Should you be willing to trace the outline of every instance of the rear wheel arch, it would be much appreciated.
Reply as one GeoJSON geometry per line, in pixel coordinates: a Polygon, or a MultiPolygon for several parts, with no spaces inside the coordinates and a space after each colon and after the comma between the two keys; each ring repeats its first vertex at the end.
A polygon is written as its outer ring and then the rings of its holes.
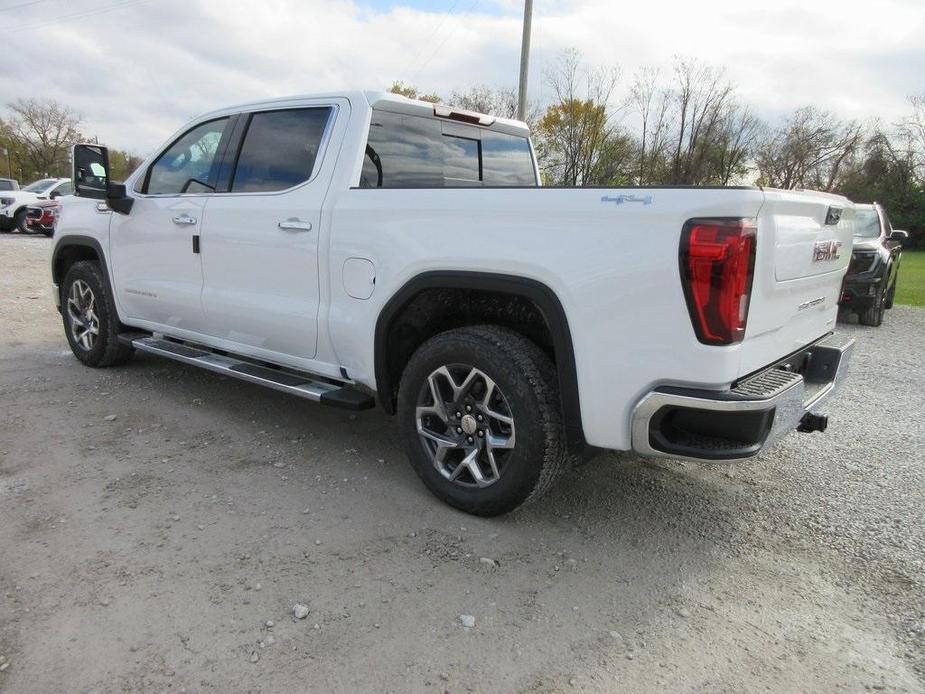
{"type": "MultiPolygon", "coordinates": [[[[498,322],[483,316],[458,317],[450,324],[428,326],[429,332],[409,337],[413,341],[396,350],[396,339],[409,310],[415,310],[414,302],[427,292],[446,291],[449,297],[455,292],[468,292],[478,297],[497,295],[509,299],[512,311],[529,311],[531,306],[535,308],[548,330],[550,355],[555,363],[568,445],[571,451],[579,452],[584,446],[576,365],[572,339],[567,316],[556,293],[544,283],[526,277],[496,273],[460,271],[433,271],[420,274],[407,282],[391,297],[380,312],[375,329],[375,372],[378,397],[384,409],[391,414],[395,414],[397,391],[406,360],[414,350],[435,334],[447,328],[487,324],[512,325],[504,321],[498,322]]],[[[527,338],[535,339],[532,335],[520,330],[527,338]]]]}

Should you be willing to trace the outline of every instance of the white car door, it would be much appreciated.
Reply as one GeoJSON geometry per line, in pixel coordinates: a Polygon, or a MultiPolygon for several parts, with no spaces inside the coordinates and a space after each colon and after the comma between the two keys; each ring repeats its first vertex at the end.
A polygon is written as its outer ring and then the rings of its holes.
{"type": "Polygon", "coordinates": [[[134,203],[129,215],[113,214],[110,230],[110,252],[116,294],[125,319],[135,323],[142,322],[148,327],[201,333],[205,327],[201,299],[203,280],[201,259],[198,247],[205,203],[214,188],[221,151],[227,140],[229,118],[225,117],[198,124],[179,137],[153,162],[133,191],[134,203]]]}
{"type": "Polygon", "coordinates": [[[326,147],[337,119],[338,103],[329,101],[291,108],[282,108],[243,115],[244,135],[236,159],[227,192],[218,191],[208,202],[202,234],[203,306],[210,335],[235,343],[241,352],[283,362],[312,359],[316,353],[319,300],[318,253],[322,205],[334,163],[333,147],[326,147]]]}

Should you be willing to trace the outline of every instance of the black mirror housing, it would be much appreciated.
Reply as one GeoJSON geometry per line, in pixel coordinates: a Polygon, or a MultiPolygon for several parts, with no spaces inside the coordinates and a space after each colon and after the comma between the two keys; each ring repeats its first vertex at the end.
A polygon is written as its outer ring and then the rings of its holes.
{"type": "Polygon", "coordinates": [[[92,199],[105,200],[111,209],[122,214],[129,214],[134,199],[128,196],[125,184],[111,181],[108,153],[108,148],[94,144],[76,144],[72,151],[74,195],[92,199]]]}
{"type": "Polygon", "coordinates": [[[73,171],[72,179],[75,191],[75,196],[101,200],[107,198],[107,186],[109,179],[109,171],[108,150],[98,145],[88,144],[78,144],[73,147],[72,153],[73,171]]]}
{"type": "Polygon", "coordinates": [[[134,199],[128,196],[125,184],[120,182],[110,182],[107,186],[107,193],[106,202],[113,211],[123,214],[130,214],[134,199]]]}
{"type": "Polygon", "coordinates": [[[901,242],[907,240],[909,236],[908,232],[901,230],[892,230],[888,240],[901,242]]]}

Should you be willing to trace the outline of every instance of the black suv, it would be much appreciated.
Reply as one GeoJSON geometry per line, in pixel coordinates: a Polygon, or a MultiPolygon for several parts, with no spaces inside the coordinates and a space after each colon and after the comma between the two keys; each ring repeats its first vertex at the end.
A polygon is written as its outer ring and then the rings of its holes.
{"type": "Polygon", "coordinates": [[[892,308],[901,257],[901,243],[908,238],[907,232],[892,229],[886,211],[879,205],[875,203],[870,205],[857,205],[857,221],[851,261],[843,285],[839,307],[857,312],[860,324],[878,327],[882,322],[885,310],[892,308]]]}

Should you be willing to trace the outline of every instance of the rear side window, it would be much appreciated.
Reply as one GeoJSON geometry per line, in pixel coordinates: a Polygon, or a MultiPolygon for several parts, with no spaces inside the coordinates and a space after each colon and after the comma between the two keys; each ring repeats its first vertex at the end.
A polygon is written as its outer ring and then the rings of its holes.
{"type": "Polygon", "coordinates": [[[483,180],[484,185],[499,186],[530,186],[536,184],[536,176],[528,139],[490,131],[483,131],[481,141],[484,173],[483,180]]]}
{"type": "Polygon", "coordinates": [[[284,190],[300,184],[311,178],[326,127],[332,111],[331,107],[283,110],[255,113],[251,117],[240,152],[232,181],[231,192],[268,192],[284,190]]]}
{"type": "Polygon", "coordinates": [[[7,191],[15,190],[14,189],[12,181],[0,179],[0,190],[7,191]]]}
{"type": "Polygon", "coordinates": [[[213,169],[222,135],[228,122],[228,117],[203,123],[194,127],[183,135],[161,154],[148,171],[145,192],[151,194],[174,195],[188,193],[205,193],[214,191],[213,169]]]}
{"type": "Polygon", "coordinates": [[[373,111],[365,157],[360,179],[360,187],[402,188],[407,187],[496,186],[536,186],[536,180],[532,155],[527,139],[472,126],[455,123],[444,123],[438,119],[373,111]]]}

